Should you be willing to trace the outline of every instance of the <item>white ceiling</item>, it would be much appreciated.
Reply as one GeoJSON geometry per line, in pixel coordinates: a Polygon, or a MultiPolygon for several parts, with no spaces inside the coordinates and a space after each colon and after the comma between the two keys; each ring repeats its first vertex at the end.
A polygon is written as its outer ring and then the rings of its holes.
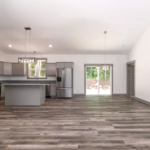
{"type": "MultiPolygon", "coordinates": [[[[29,46],[29,41],[27,41],[27,52],[30,53],[34,51],[34,49],[37,53],[66,54],[100,54],[104,52],[104,30],[108,30],[107,39],[107,53],[112,54],[125,54],[132,48],[135,43],[150,24],[150,0],[0,0],[0,50],[6,53],[24,53],[25,49],[24,42],[25,32],[24,27],[31,27],[31,46],[29,46]],[[54,47],[50,48],[47,46],[51,43],[54,47]],[[7,47],[11,43],[12,48],[7,47]]],[[[26,36],[29,37],[29,34],[26,36]]]]}

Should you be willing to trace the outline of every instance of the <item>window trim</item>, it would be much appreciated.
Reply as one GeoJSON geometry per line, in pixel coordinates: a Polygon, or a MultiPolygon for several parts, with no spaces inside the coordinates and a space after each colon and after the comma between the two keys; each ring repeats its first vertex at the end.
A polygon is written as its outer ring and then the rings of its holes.
{"type": "MultiPolygon", "coordinates": [[[[47,74],[46,77],[39,77],[33,78],[35,77],[29,77],[29,73],[28,75],[29,71],[29,68],[27,63],[26,65],[27,69],[27,79],[47,79],[47,74]]],[[[35,58],[38,60],[46,60],[46,64],[47,62],[47,58],[35,58]]],[[[19,59],[21,58],[18,58],[18,62],[19,64],[19,59]]],[[[29,58],[33,58],[35,57],[31,57],[29,58]]],[[[45,70],[46,72],[46,67],[45,70]]],[[[34,70],[34,69],[33,68],[33,70],[34,70]]]]}

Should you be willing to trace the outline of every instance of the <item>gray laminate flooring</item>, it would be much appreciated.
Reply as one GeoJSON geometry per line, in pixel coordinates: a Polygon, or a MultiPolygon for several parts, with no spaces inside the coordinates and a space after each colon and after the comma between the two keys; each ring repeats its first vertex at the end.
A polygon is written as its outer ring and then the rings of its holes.
{"type": "Polygon", "coordinates": [[[0,101],[0,150],[78,150],[146,150],[150,150],[150,106],[141,103],[131,98],[124,96],[112,96],[108,97],[76,97],[72,99],[47,99],[45,104],[39,107],[4,107],[4,101],[0,101]]]}

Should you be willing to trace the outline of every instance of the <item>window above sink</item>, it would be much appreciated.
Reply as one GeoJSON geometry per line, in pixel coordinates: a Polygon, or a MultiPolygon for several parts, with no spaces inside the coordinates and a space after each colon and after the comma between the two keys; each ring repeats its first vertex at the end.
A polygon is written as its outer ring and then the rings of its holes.
{"type": "Polygon", "coordinates": [[[37,78],[42,79],[46,79],[47,78],[46,73],[46,67],[47,59],[46,58],[44,59],[45,58],[39,59],[36,58],[37,62],[38,63],[33,64],[35,63],[29,63],[28,66],[28,78],[31,79],[39,79],[37,78]]]}

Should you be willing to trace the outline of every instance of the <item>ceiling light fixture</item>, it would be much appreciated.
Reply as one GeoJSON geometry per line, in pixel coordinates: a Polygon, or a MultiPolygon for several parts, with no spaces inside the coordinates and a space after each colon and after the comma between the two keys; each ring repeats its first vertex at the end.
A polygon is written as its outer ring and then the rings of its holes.
{"type": "Polygon", "coordinates": [[[12,47],[12,45],[9,45],[9,47],[12,47]]]}
{"type": "MultiPolygon", "coordinates": [[[[35,57],[34,58],[26,57],[26,53],[27,55],[26,50],[26,46],[27,48],[26,43],[26,32],[28,29],[31,33],[31,28],[29,27],[25,27],[25,57],[23,58],[19,58],[19,63],[36,63],[36,61],[35,57]]],[[[35,51],[34,52],[34,56],[35,56],[35,51]]]]}
{"type": "Polygon", "coordinates": [[[49,47],[52,47],[52,45],[49,45],[49,47]]]}

